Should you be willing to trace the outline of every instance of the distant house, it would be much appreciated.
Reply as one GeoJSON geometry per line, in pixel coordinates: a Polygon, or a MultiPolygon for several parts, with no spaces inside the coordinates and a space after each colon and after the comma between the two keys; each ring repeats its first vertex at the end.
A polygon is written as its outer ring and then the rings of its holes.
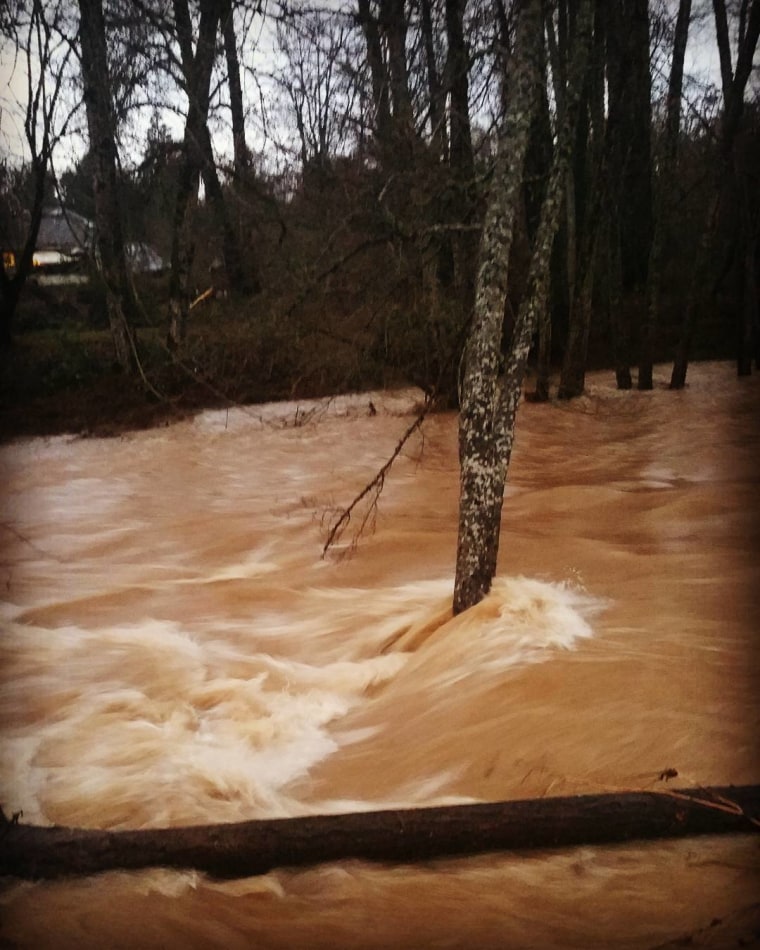
{"type": "Polygon", "coordinates": [[[77,213],[63,207],[44,210],[37,239],[33,265],[41,267],[50,266],[57,262],[61,263],[72,262],[80,260],[91,252],[94,240],[94,227],[92,222],[77,213]]]}
{"type": "MultiPolygon", "coordinates": [[[[43,213],[33,258],[33,278],[44,284],[83,283],[88,280],[86,264],[94,253],[95,235],[94,223],[80,214],[62,207],[47,208],[43,213]]],[[[130,243],[125,249],[129,267],[136,274],[157,274],[166,270],[166,264],[157,252],[147,243],[130,243]]],[[[15,268],[15,253],[10,250],[3,250],[3,256],[6,269],[15,268]]]]}

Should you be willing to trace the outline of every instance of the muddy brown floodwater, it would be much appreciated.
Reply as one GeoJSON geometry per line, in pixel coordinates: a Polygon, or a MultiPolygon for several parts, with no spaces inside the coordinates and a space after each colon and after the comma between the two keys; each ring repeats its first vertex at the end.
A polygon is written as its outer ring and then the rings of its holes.
{"type": "MultiPolygon", "coordinates": [[[[693,365],[687,390],[669,393],[663,366],[652,393],[616,393],[608,374],[592,374],[586,396],[569,404],[522,405],[504,513],[499,577],[486,601],[453,621],[450,616],[458,499],[456,417],[430,417],[396,462],[373,516],[374,527],[351,552],[352,536],[323,561],[325,526],[383,464],[412,418],[414,392],[374,394],[377,415],[369,415],[368,396],[204,414],[172,427],[104,440],[38,439],[2,446],[2,622],[0,800],[6,813],[23,809],[25,821],[103,828],[125,828],[660,787],[664,769],[678,770],[677,785],[759,783],[760,715],[758,612],[760,606],[758,444],[760,376],[737,380],[729,364],[693,365]]],[[[742,836],[470,858],[392,867],[352,861],[222,883],[197,874],[154,870],[40,884],[6,882],[0,897],[2,946],[38,948],[654,948],[689,935],[694,946],[757,946],[760,929],[760,843],[742,836]]]]}

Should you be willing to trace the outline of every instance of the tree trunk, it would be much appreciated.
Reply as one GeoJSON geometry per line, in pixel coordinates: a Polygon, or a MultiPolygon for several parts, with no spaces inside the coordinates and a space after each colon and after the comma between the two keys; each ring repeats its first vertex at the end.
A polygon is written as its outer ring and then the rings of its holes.
{"type": "Polygon", "coordinates": [[[752,70],[753,58],[760,34],[760,0],[752,0],[746,19],[746,28],[740,39],[735,71],[732,68],[725,0],[713,0],[713,5],[721,68],[724,104],[715,170],[713,198],[709,203],[704,227],[694,259],[694,265],[670,382],[670,389],[680,389],[685,385],[691,344],[696,324],[696,301],[701,296],[714,242],[720,206],[731,191],[735,194],[740,191],[733,159],[734,147],[743,114],[745,88],[752,70]]]}
{"type": "Polygon", "coordinates": [[[608,320],[612,342],[612,352],[617,388],[623,390],[632,389],[632,380],[630,370],[629,330],[630,324],[628,312],[629,302],[623,293],[622,238],[620,232],[620,222],[616,213],[608,216],[607,224],[608,232],[605,249],[606,253],[605,267],[606,275],[608,320]]]}
{"type": "Polygon", "coordinates": [[[675,182],[678,152],[684,64],[691,13],[691,0],[680,0],[675,30],[668,94],[665,130],[661,160],[656,188],[654,224],[648,271],[647,311],[642,331],[641,357],[639,365],[638,390],[651,390],[653,386],[653,355],[654,335],[659,322],[659,314],[662,283],[663,257],[666,241],[669,234],[672,211],[672,192],[675,182]]]}
{"type": "Polygon", "coordinates": [[[481,241],[479,268],[472,325],[466,350],[459,432],[460,470],[460,500],[454,611],[458,613],[480,601],[489,590],[496,569],[504,473],[503,461],[496,457],[494,425],[500,404],[498,384],[502,330],[509,275],[509,260],[516,211],[521,198],[523,168],[532,117],[538,98],[540,78],[539,67],[542,29],[540,0],[527,0],[519,15],[514,50],[506,79],[509,87],[510,107],[499,135],[498,149],[481,241]]]}
{"type": "Polygon", "coordinates": [[[576,287],[576,293],[573,305],[558,393],[559,399],[570,399],[579,397],[584,393],[588,344],[593,311],[593,267],[588,265],[576,287]]]}
{"type": "Polygon", "coordinates": [[[133,305],[126,264],[117,178],[118,159],[115,138],[115,124],[108,67],[104,20],[101,0],[79,0],[82,75],[91,154],[94,159],[94,191],[97,262],[105,291],[107,312],[115,349],[116,361],[123,371],[134,372],[136,368],[135,340],[130,318],[133,305]]]}
{"type": "Polygon", "coordinates": [[[197,193],[199,178],[206,160],[204,145],[208,137],[207,122],[209,103],[209,87],[216,49],[215,43],[221,9],[221,0],[201,0],[197,45],[193,54],[191,24],[187,0],[174,0],[175,24],[182,57],[182,65],[187,87],[188,105],[174,215],[169,290],[169,326],[167,343],[171,349],[180,347],[185,340],[189,300],[189,275],[194,254],[190,211],[197,193]]]}
{"type": "Polygon", "coordinates": [[[441,162],[448,163],[448,138],[445,119],[444,98],[444,91],[437,65],[431,4],[431,0],[421,0],[420,9],[422,41],[425,53],[429,106],[428,110],[432,140],[435,145],[436,156],[441,162]]]}
{"type": "Polygon", "coordinates": [[[0,349],[8,349],[13,343],[13,333],[12,329],[15,313],[20,295],[22,284],[13,278],[7,276],[4,266],[0,262],[0,349]]]}
{"type": "Polygon", "coordinates": [[[744,259],[741,269],[742,283],[742,300],[739,327],[739,344],[737,362],[737,372],[739,376],[751,375],[752,364],[758,353],[758,338],[760,334],[760,317],[759,313],[757,267],[758,243],[757,237],[753,234],[747,237],[744,259]]]}
{"type": "Polygon", "coordinates": [[[240,79],[240,69],[235,29],[233,4],[228,0],[222,15],[222,29],[227,69],[227,75],[233,135],[234,174],[236,178],[242,177],[250,165],[250,154],[247,146],[245,132],[245,117],[242,90],[240,79]]]}
{"type": "Polygon", "coordinates": [[[390,147],[390,118],[389,81],[383,55],[382,44],[377,21],[372,14],[369,0],[358,0],[357,17],[363,31],[367,48],[367,59],[370,71],[374,117],[375,139],[382,153],[386,153],[390,147]]]}
{"type": "Polygon", "coordinates": [[[584,90],[585,107],[579,117],[573,166],[574,196],[575,250],[570,287],[568,331],[557,396],[562,399],[576,398],[584,392],[589,335],[593,312],[593,295],[597,253],[608,200],[606,165],[610,142],[604,120],[604,76],[607,8],[605,0],[595,0],[591,59],[584,90]]]}
{"type": "MultiPolygon", "coordinates": [[[[446,73],[450,99],[450,129],[449,159],[453,182],[454,195],[451,207],[455,226],[470,225],[473,219],[474,162],[469,111],[469,54],[464,34],[463,20],[465,4],[464,0],[447,0],[445,5],[448,52],[446,73]]],[[[472,308],[474,296],[474,273],[477,256],[477,239],[475,231],[463,229],[456,232],[454,239],[455,277],[462,314],[468,315],[472,308]]]]}
{"type": "Polygon", "coordinates": [[[230,290],[245,292],[259,287],[247,287],[244,277],[241,248],[229,214],[223,189],[219,178],[213,153],[213,148],[207,126],[205,124],[201,130],[203,155],[202,176],[207,199],[212,208],[217,227],[221,232],[225,272],[230,290]]]}
{"type": "Polygon", "coordinates": [[[723,834],[756,834],[760,828],[760,786],[728,787],[561,797],[495,803],[281,819],[136,831],[108,831],[28,826],[8,822],[3,825],[0,874],[33,880],[155,867],[198,870],[222,878],[257,876],[279,867],[298,867],[354,858],[378,862],[417,862],[436,858],[498,852],[625,843],[640,840],[723,834]]]}
{"type": "Polygon", "coordinates": [[[502,395],[502,408],[497,425],[497,456],[504,460],[506,475],[512,451],[516,414],[532,337],[540,315],[546,312],[548,305],[552,247],[559,225],[566,175],[575,136],[579,105],[587,65],[592,26],[592,0],[580,0],[576,11],[574,46],[567,74],[567,85],[564,98],[564,113],[558,135],[549,181],[544,198],[531,261],[528,283],[517,317],[510,351],[507,357],[502,395]]]}
{"type": "Polygon", "coordinates": [[[388,67],[387,74],[390,86],[390,96],[393,118],[394,144],[402,149],[402,160],[408,157],[408,149],[413,139],[413,121],[406,56],[407,20],[404,0],[380,0],[380,23],[386,46],[388,67]]]}
{"type": "Polygon", "coordinates": [[[631,389],[631,341],[635,331],[645,322],[645,292],[651,243],[652,216],[651,171],[651,99],[649,65],[649,29],[647,0],[615,0],[608,5],[609,26],[606,32],[609,99],[608,122],[609,147],[607,164],[609,215],[613,240],[619,244],[619,252],[612,248],[612,256],[620,261],[620,288],[613,291],[612,297],[617,299],[610,319],[617,384],[620,389],[631,389]]]}
{"type": "MultiPolygon", "coordinates": [[[[43,144],[39,154],[32,157],[32,164],[34,175],[34,192],[29,217],[29,224],[23,249],[16,254],[15,271],[12,277],[6,273],[4,261],[0,261],[0,349],[10,348],[13,340],[13,326],[16,310],[25,285],[33,266],[33,259],[42,219],[50,149],[49,127],[43,130],[43,144]]],[[[48,124],[48,117],[43,120],[48,124]]]]}

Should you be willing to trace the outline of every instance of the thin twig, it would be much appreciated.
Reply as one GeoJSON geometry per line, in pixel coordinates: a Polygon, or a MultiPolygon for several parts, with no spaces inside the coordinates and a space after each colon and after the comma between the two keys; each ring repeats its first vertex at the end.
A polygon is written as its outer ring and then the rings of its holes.
{"type": "Polygon", "coordinates": [[[432,392],[426,396],[422,407],[413,422],[409,425],[397,444],[393,452],[371,480],[342,512],[331,528],[322,550],[323,559],[330,548],[339,538],[350,522],[353,513],[359,504],[368,496],[374,492],[374,498],[364,517],[357,533],[360,536],[367,524],[372,513],[376,511],[378,498],[383,488],[386,476],[407,442],[420,427],[434,404],[436,392],[432,392]]]}

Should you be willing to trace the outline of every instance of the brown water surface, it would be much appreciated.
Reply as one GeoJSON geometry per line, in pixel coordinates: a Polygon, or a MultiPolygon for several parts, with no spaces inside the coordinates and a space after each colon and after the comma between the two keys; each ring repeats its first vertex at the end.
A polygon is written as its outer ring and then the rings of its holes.
{"type": "MultiPolygon", "coordinates": [[[[499,577],[487,601],[453,621],[450,614],[458,497],[456,418],[433,416],[405,448],[353,553],[351,533],[326,560],[319,556],[331,515],[369,481],[411,421],[415,393],[376,394],[371,417],[367,397],[204,414],[193,421],[111,440],[39,439],[3,447],[0,728],[0,803],[31,821],[105,828],[145,827],[287,815],[660,787],[663,769],[677,769],[677,785],[760,783],[758,427],[760,376],[737,380],[728,364],[693,365],[685,392],[668,392],[663,367],[653,393],[616,393],[607,374],[592,374],[586,396],[570,404],[522,405],[504,515],[499,577]]],[[[37,885],[8,884],[0,896],[3,946],[67,948],[336,948],[657,947],[691,934],[692,946],[760,946],[760,849],[756,838],[737,837],[484,857],[393,867],[347,862],[228,883],[159,870],[37,885]]]]}

